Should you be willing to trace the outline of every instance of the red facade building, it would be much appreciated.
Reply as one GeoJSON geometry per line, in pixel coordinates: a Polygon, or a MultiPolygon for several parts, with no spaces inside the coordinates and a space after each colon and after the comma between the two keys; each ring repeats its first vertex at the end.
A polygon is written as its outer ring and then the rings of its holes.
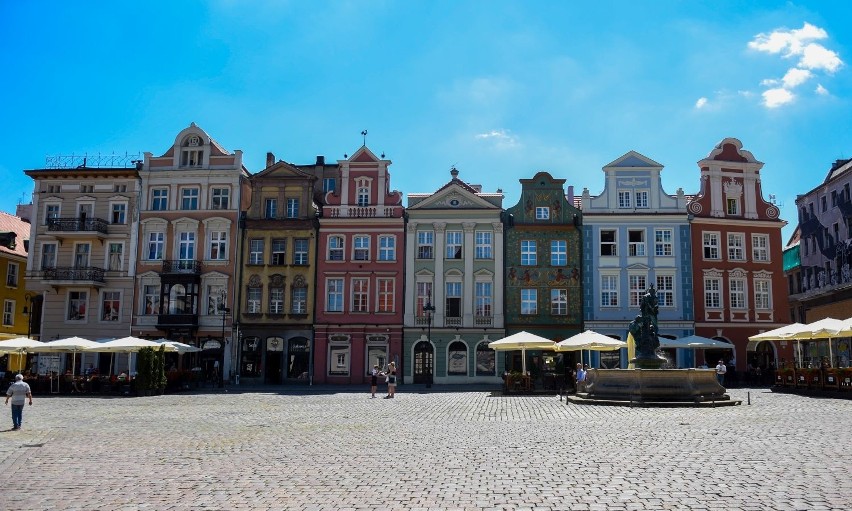
{"type": "Polygon", "coordinates": [[[763,199],[759,172],[764,164],[756,160],[750,152],[742,149],[742,143],[734,138],[726,138],[716,145],[707,157],[700,161],[701,191],[688,206],[691,229],[695,307],[695,334],[732,343],[735,350],[706,350],[706,362],[713,367],[720,357],[730,364],[734,363],[737,372],[746,371],[746,365],[757,365],[769,368],[793,359],[792,341],[753,343],[747,337],[788,324],[786,283],[783,271],[781,229],[786,223],[779,218],[779,207],[763,199]]]}
{"type": "Polygon", "coordinates": [[[350,158],[339,161],[339,187],[324,194],[317,246],[317,277],[313,381],[319,383],[365,383],[374,364],[383,368],[393,360],[401,371],[404,297],[404,224],[402,192],[390,190],[389,160],[375,156],[365,145],[350,158]]]}

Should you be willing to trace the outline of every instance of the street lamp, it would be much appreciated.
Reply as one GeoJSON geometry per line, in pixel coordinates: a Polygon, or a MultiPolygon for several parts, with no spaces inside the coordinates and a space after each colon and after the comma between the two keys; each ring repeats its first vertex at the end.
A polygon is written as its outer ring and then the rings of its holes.
{"type": "MultiPolygon", "coordinates": [[[[431,329],[432,315],[436,309],[431,303],[431,294],[423,307],[423,311],[427,314],[427,339],[431,347],[431,329]]],[[[433,381],[434,365],[434,350],[429,362],[429,372],[426,387],[430,389],[433,381]]]]}
{"type": "Polygon", "coordinates": [[[219,380],[219,386],[220,388],[224,386],[223,376],[224,364],[224,355],[226,343],[225,336],[226,319],[232,310],[225,306],[226,292],[223,288],[221,294],[221,299],[218,308],[222,315],[222,353],[223,355],[222,366],[217,376],[219,380]]]}
{"type": "Polygon", "coordinates": [[[28,292],[24,296],[25,302],[25,306],[23,307],[22,314],[27,317],[27,338],[29,338],[31,334],[32,326],[32,317],[34,314],[34,310],[33,303],[34,295],[28,292]]]}

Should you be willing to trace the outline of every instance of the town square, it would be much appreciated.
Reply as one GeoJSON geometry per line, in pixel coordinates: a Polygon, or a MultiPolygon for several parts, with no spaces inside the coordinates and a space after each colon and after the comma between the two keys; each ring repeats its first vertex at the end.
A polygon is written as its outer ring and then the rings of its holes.
{"type": "Polygon", "coordinates": [[[236,388],[142,398],[35,397],[33,406],[25,409],[22,431],[0,430],[0,483],[3,487],[3,509],[58,510],[239,510],[243,509],[332,510],[657,510],[661,509],[776,510],[846,510],[852,501],[845,450],[852,440],[852,400],[813,398],[753,387],[728,390],[743,405],[714,408],[659,408],[574,405],[554,395],[503,396],[498,389],[466,390],[401,386],[394,400],[370,399],[368,388],[315,387],[294,391],[276,387],[248,393],[236,388]]]}

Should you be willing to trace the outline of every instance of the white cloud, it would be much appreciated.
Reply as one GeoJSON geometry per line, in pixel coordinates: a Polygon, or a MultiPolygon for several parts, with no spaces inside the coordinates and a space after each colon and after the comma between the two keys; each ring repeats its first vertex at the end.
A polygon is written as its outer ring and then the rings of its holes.
{"type": "Polygon", "coordinates": [[[707,104],[708,100],[706,97],[701,97],[696,101],[695,106],[696,109],[700,109],[704,107],[707,104]]]}
{"type": "Polygon", "coordinates": [[[785,88],[790,89],[794,88],[811,78],[814,75],[806,69],[790,68],[782,79],[785,88]]]}
{"type": "Polygon", "coordinates": [[[788,90],[783,88],[775,88],[764,91],[763,95],[764,105],[768,108],[776,108],[785,104],[792,102],[795,97],[795,95],[788,90]]]}
{"type": "Polygon", "coordinates": [[[815,93],[825,96],[825,95],[829,95],[829,91],[824,87],[820,84],[818,84],[816,90],[815,88],[815,93]]]}
{"type": "Polygon", "coordinates": [[[818,44],[812,43],[805,47],[799,63],[799,67],[817,70],[824,70],[830,73],[835,72],[843,63],[837,53],[818,44]]]}
{"type": "MultiPolygon", "coordinates": [[[[795,97],[792,90],[816,76],[813,72],[820,71],[832,74],[844,64],[837,53],[814,41],[827,39],[829,34],[823,29],[806,22],[801,29],[777,29],[769,33],[759,33],[748,43],[748,47],[757,51],[772,54],[779,54],[784,58],[797,58],[795,65],[789,68],[782,79],[768,78],[761,81],[761,85],[769,88],[762,93],[764,105],[768,108],[775,108],[793,101],[795,97]]],[[[827,94],[825,88],[819,85],[816,90],[816,94],[827,94]]]]}
{"type": "Polygon", "coordinates": [[[499,130],[492,130],[488,132],[477,134],[475,135],[475,139],[492,141],[497,148],[506,149],[517,147],[519,144],[517,138],[511,134],[508,130],[503,129],[499,130]]]}

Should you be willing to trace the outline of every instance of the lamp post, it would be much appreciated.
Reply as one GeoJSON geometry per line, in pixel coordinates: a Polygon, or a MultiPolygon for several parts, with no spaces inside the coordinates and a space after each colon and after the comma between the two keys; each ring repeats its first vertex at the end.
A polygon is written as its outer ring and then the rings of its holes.
{"type": "Polygon", "coordinates": [[[221,300],[218,307],[222,315],[222,350],[223,358],[220,370],[217,376],[219,381],[219,386],[221,389],[224,385],[223,377],[224,365],[224,356],[226,344],[225,337],[226,318],[231,311],[231,309],[225,306],[226,293],[224,289],[221,292],[221,300]]]}
{"type": "MultiPolygon", "coordinates": [[[[436,309],[431,303],[431,294],[423,307],[423,311],[427,314],[427,339],[431,348],[431,329],[432,315],[436,309]]],[[[427,388],[431,388],[433,382],[434,364],[434,350],[429,361],[429,373],[426,385],[427,388]]]]}
{"type": "Polygon", "coordinates": [[[27,316],[27,338],[30,338],[32,328],[32,316],[34,315],[33,304],[34,295],[30,293],[26,293],[24,296],[25,301],[25,305],[22,311],[23,315],[27,316]]]}

